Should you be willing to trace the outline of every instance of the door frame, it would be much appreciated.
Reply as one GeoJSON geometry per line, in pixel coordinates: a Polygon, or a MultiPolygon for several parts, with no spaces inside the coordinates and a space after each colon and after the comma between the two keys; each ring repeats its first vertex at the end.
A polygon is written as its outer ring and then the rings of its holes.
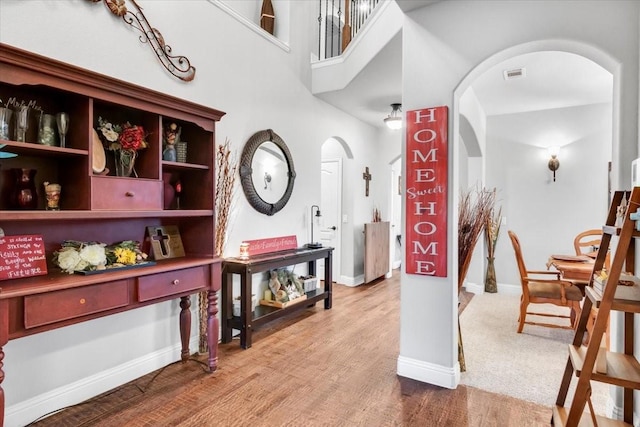
{"type": "Polygon", "coordinates": [[[343,158],[329,158],[321,160],[321,177],[320,181],[321,185],[321,193],[327,190],[323,184],[322,173],[322,168],[325,163],[337,163],[338,167],[338,175],[336,192],[338,196],[337,199],[337,208],[336,217],[338,220],[338,233],[336,233],[336,244],[334,248],[332,259],[332,276],[334,281],[339,283],[339,279],[341,279],[341,252],[343,228],[342,213],[343,163],[343,158]]]}

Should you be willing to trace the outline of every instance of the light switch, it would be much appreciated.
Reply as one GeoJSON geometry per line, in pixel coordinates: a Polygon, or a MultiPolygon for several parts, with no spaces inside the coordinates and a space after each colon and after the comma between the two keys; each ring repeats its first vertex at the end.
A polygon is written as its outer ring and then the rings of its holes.
{"type": "Polygon", "coordinates": [[[346,224],[347,222],[348,224],[348,216],[347,214],[343,214],[342,221],[342,223],[346,224]]]}

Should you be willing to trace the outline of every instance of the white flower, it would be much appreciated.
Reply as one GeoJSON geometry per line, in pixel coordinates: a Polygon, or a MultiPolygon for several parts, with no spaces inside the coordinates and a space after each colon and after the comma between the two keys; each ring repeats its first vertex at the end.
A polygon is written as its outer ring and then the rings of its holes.
{"type": "Polygon", "coordinates": [[[72,274],[81,260],[80,256],[78,252],[72,248],[68,248],[62,250],[58,252],[57,260],[59,267],[67,273],[72,274]]]}
{"type": "Polygon", "coordinates": [[[119,135],[118,133],[111,128],[110,124],[109,127],[102,128],[101,131],[104,137],[110,142],[114,142],[118,139],[119,135]]]}
{"type": "Polygon", "coordinates": [[[82,247],[79,254],[81,259],[84,260],[93,266],[106,265],[107,261],[106,254],[104,246],[97,244],[93,244],[82,247]]]}

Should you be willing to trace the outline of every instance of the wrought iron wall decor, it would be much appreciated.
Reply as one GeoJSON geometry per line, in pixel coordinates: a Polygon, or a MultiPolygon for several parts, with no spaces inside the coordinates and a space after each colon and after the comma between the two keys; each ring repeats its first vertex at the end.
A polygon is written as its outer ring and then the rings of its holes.
{"type": "Polygon", "coordinates": [[[141,33],[139,40],[143,43],[148,43],[164,67],[174,76],[181,80],[188,82],[194,80],[196,69],[190,63],[189,59],[185,56],[172,54],[172,48],[166,44],[162,35],[159,31],[151,26],[142,11],[142,8],[137,4],[135,0],[129,0],[134,6],[136,10],[135,12],[128,10],[125,4],[125,0],[88,0],[94,3],[103,2],[108,9],[115,15],[122,18],[126,23],[141,33]]]}

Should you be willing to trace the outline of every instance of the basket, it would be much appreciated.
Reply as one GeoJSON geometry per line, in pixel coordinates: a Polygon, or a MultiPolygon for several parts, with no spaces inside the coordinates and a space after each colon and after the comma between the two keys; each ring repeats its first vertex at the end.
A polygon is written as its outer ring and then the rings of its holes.
{"type": "Polygon", "coordinates": [[[300,280],[302,281],[305,293],[309,292],[314,291],[318,288],[318,278],[314,276],[311,276],[303,277],[301,275],[300,280]]]}

